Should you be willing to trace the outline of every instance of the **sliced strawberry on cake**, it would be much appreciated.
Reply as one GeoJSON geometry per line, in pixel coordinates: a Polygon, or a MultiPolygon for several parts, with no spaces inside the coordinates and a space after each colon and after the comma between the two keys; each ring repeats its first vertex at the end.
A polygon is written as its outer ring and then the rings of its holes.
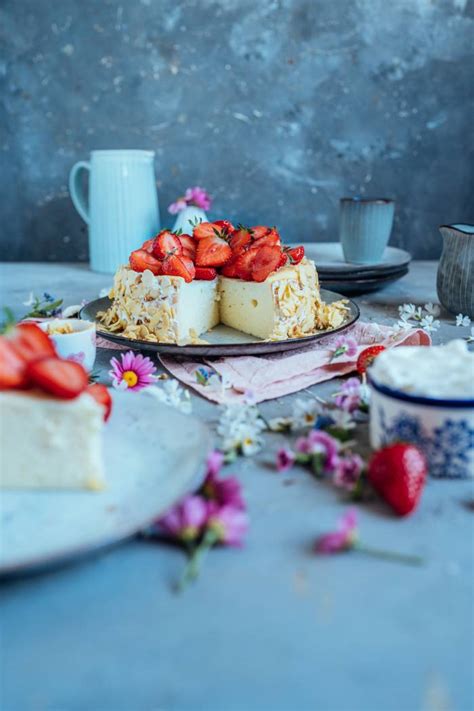
{"type": "Polygon", "coordinates": [[[154,275],[158,275],[162,273],[162,262],[147,251],[143,249],[138,249],[131,253],[129,260],[130,268],[136,272],[143,272],[147,270],[151,271],[154,275]]]}
{"type": "Polygon", "coordinates": [[[232,249],[226,240],[216,235],[199,240],[197,247],[195,260],[196,266],[203,267],[217,267],[222,266],[232,258],[232,249]]]}

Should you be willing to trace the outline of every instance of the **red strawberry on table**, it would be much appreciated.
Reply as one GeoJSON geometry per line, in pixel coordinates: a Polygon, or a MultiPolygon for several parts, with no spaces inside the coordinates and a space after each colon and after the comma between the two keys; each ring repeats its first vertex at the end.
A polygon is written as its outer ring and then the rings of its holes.
{"type": "Polygon", "coordinates": [[[197,247],[195,260],[196,266],[210,266],[215,267],[224,265],[232,256],[232,250],[228,243],[223,239],[214,235],[214,236],[205,238],[199,240],[197,247]]]}
{"type": "Polygon", "coordinates": [[[380,496],[401,516],[407,515],[416,508],[422,493],[427,473],[427,466],[425,458],[421,451],[413,445],[404,443],[396,443],[385,447],[374,454],[369,462],[368,469],[368,479],[380,496]]]}
{"type": "Polygon", "coordinates": [[[154,256],[144,249],[138,249],[131,253],[129,260],[130,267],[137,272],[143,272],[148,269],[155,275],[161,274],[162,266],[162,262],[154,257],[154,256]]]}
{"type": "Polygon", "coordinates": [[[195,278],[195,267],[191,259],[190,259],[184,255],[177,256],[172,254],[163,261],[162,272],[164,275],[179,276],[189,283],[195,278]]]}
{"type": "Polygon", "coordinates": [[[209,267],[195,267],[195,280],[205,280],[207,281],[215,279],[217,275],[216,269],[209,267]]]}
{"type": "Polygon", "coordinates": [[[53,342],[48,336],[36,323],[30,322],[24,322],[17,325],[8,339],[13,349],[25,364],[39,360],[43,358],[57,355],[53,342]]]}
{"type": "Polygon", "coordinates": [[[359,354],[356,365],[357,372],[361,375],[366,374],[367,369],[372,363],[379,354],[385,350],[385,347],[381,345],[375,345],[369,347],[365,349],[359,354]]]}
{"type": "Polygon", "coordinates": [[[182,253],[190,259],[194,260],[196,251],[197,243],[193,238],[193,237],[188,234],[183,233],[178,235],[178,239],[182,246],[182,253]]]}
{"type": "Polygon", "coordinates": [[[153,255],[158,259],[162,260],[171,254],[178,255],[182,254],[183,249],[182,244],[178,236],[168,230],[162,230],[155,238],[153,246],[153,255]]]}
{"type": "Polygon", "coordinates": [[[302,246],[292,248],[284,250],[287,252],[291,264],[299,264],[302,260],[305,254],[304,247],[302,246]]]}
{"type": "Polygon", "coordinates": [[[87,386],[87,391],[96,401],[99,404],[104,407],[104,421],[107,421],[109,419],[112,409],[112,398],[108,389],[105,385],[98,383],[94,383],[87,386]]]}
{"type": "Polygon", "coordinates": [[[32,385],[36,385],[45,391],[57,397],[65,399],[73,399],[87,389],[88,385],[88,376],[86,371],[80,364],[70,361],[60,359],[56,357],[47,357],[29,364],[27,367],[27,375],[32,385]]]}
{"type": "Polygon", "coordinates": [[[0,390],[14,388],[19,388],[24,387],[27,383],[26,366],[24,361],[15,350],[10,340],[2,336],[0,339],[0,390]]]}

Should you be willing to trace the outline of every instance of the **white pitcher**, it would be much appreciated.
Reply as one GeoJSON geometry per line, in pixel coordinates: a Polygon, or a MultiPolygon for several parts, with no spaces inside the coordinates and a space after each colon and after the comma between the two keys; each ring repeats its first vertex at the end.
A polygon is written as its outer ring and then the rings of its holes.
{"type": "Polygon", "coordinates": [[[160,225],[158,199],[154,171],[154,152],[142,150],[99,150],[91,152],[90,161],[80,161],[73,166],[69,179],[70,194],[75,207],[89,227],[90,264],[93,271],[113,274],[120,265],[128,262],[130,252],[140,247],[143,242],[158,233],[160,225]],[[84,171],[90,172],[88,199],[80,175],[84,171]]]}

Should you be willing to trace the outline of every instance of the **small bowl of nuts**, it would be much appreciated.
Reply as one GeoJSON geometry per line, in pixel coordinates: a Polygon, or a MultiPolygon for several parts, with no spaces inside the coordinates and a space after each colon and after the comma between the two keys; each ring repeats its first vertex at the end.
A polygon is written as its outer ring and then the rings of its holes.
{"type": "Polygon", "coordinates": [[[58,318],[39,323],[40,328],[45,331],[53,342],[57,352],[60,357],[79,363],[89,372],[91,372],[96,358],[96,330],[94,322],[73,318],[64,319],[58,318]]]}

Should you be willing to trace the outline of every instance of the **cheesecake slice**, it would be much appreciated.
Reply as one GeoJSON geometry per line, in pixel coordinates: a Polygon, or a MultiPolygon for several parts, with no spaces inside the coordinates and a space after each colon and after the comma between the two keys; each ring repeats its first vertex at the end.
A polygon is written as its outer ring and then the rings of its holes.
{"type": "Polygon", "coordinates": [[[7,390],[0,392],[0,488],[102,489],[104,485],[104,471],[102,453],[103,408],[86,392],[71,400],[59,399],[38,390],[7,390]]]}

